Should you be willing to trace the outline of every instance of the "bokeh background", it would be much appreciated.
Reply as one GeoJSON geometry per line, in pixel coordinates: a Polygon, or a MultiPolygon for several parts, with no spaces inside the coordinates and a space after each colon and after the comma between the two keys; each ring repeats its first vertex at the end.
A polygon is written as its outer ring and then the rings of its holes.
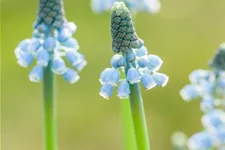
{"type": "MultiPolygon", "coordinates": [[[[200,68],[207,68],[208,61],[212,56],[220,43],[225,41],[225,0],[161,0],[162,4],[162,10],[157,14],[153,15],[145,13],[138,13],[135,19],[135,26],[139,37],[143,39],[150,53],[157,54],[165,61],[160,71],[170,75],[170,80],[168,84],[165,88],[155,88],[149,91],[142,90],[144,99],[146,115],[151,142],[152,150],[171,150],[170,136],[173,132],[179,130],[183,131],[189,136],[202,129],[200,121],[201,113],[199,109],[199,101],[195,101],[187,103],[181,99],[178,92],[184,85],[188,83],[188,75],[192,70],[200,68]]],[[[98,15],[92,13],[89,0],[65,0],[65,7],[68,20],[73,21],[79,26],[75,36],[78,40],[81,47],[81,51],[86,57],[88,61],[88,66],[81,72],[81,79],[76,85],[70,85],[64,82],[61,77],[57,77],[58,138],[60,150],[122,150],[122,131],[120,111],[120,101],[115,95],[108,101],[99,96],[100,85],[98,81],[99,75],[104,68],[109,67],[109,60],[113,54],[111,50],[110,23],[110,13],[105,13],[98,15]]],[[[1,130],[2,150],[42,150],[42,113],[41,84],[37,84],[31,83],[28,79],[28,74],[31,68],[25,69],[18,66],[14,55],[14,49],[21,40],[31,37],[32,29],[32,24],[36,16],[38,1],[24,0],[1,0],[1,130]]]]}

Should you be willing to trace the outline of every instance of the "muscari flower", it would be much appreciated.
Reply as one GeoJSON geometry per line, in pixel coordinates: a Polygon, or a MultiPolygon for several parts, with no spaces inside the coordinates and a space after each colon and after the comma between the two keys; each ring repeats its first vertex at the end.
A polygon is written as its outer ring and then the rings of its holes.
{"type": "Polygon", "coordinates": [[[118,88],[117,96],[122,99],[129,97],[130,91],[129,84],[135,84],[141,82],[144,87],[148,90],[156,86],[162,86],[162,87],[166,85],[168,81],[168,77],[164,74],[157,72],[162,64],[164,62],[157,56],[152,54],[148,54],[147,48],[144,45],[144,43],[137,35],[128,9],[123,2],[115,2],[112,8],[111,19],[112,50],[116,54],[112,58],[110,62],[111,64],[111,68],[107,68],[101,73],[100,78],[100,83],[103,85],[100,91],[100,95],[107,99],[112,95],[115,86],[119,85],[118,88]],[[126,79],[121,79],[120,75],[120,71],[126,71],[126,79]]]}
{"type": "Polygon", "coordinates": [[[110,10],[115,2],[121,2],[121,1],[125,3],[128,8],[133,12],[141,11],[145,11],[151,13],[155,13],[159,12],[159,11],[161,7],[159,0],[92,0],[91,3],[91,7],[94,12],[99,13],[110,10]]]}
{"type": "Polygon", "coordinates": [[[205,113],[201,119],[203,126],[205,129],[204,131],[197,133],[190,137],[187,143],[189,149],[192,150],[200,149],[203,150],[208,150],[214,148],[220,150],[224,150],[225,138],[225,112],[220,108],[225,108],[225,45],[223,42],[213,58],[210,63],[211,70],[201,70],[201,69],[193,71],[189,76],[191,84],[185,86],[180,92],[181,95],[184,100],[189,101],[196,98],[202,98],[201,105],[201,110],[205,113]]]}
{"type": "Polygon", "coordinates": [[[37,17],[34,26],[33,34],[31,39],[26,39],[19,43],[19,44],[15,50],[15,54],[17,59],[18,64],[23,67],[29,67],[36,59],[36,64],[30,73],[29,77],[30,81],[35,82],[40,82],[42,79],[44,70],[49,64],[54,74],[62,75],[65,80],[72,84],[79,80],[79,76],[77,72],[82,70],[86,66],[87,62],[82,54],[78,52],[79,46],[78,41],[71,36],[76,32],[77,26],[72,22],[68,22],[65,17],[63,7],[63,2],[60,0],[40,0],[39,5],[39,9],[37,17]],[[73,68],[66,67],[65,58],[73,68]]]}
{"type": "Polygon", "coordinates": [[[201,109],[203,112],[207,112],[212,110],[213,109],[218,105],[224,107],[225,97],[225,52],[225,45],[223,42],[220,47],[219,49],[210,63],[210,68],[211,66],[212,70],[205,70],[199,69],[194,71],[189,75],[189,79],[191,83],[191,84],[184,86],[184,88],[180,90],[180,93],[182,97],[185,101],[190,101],[197,98],[201,98],[202,99],[201,104],[201,109]]]}

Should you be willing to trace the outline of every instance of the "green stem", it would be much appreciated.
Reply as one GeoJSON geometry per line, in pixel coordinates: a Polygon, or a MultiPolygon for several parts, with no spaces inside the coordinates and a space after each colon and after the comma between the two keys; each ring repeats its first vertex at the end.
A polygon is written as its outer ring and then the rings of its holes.
{"type": "MultiPolygon", "coordinates": [[[[125,99],[120,101],[121,103],[122,122],[123,130],[124,146],[123,150],[137,150],[136,140],[135,138],[134,127],[133,123],[131,110],[130,105],[130,101],[129,99],[125,99]]],[[[122,79],[123,78],[125,77],[125,73],[121,72],[122,79]]]]}
{"type": "Polygon", "coordinates": [[[49,63],[47,67],[46,67],[44,71],[43,88],[43,100],[44,106],[43,110],[44,116],[44,130],[45,146],[45,150],[57,150],[57,146],[56,129],[56,116],[54,94],[54,76],[51,70],[51,67],[52,63],[50,60],[49,63]]]}
{"type": "Polygon", "coordinates": [[[134,84],[130,84],[130,89],[131,91],[130,95],[130,99],[132,115],[135,131],[136,139],[138,150],[150,150],[150,146],[149,141],[147,127],[145,118],[144,107],[142,98],[140,88],[138,83],[134,84]]]}

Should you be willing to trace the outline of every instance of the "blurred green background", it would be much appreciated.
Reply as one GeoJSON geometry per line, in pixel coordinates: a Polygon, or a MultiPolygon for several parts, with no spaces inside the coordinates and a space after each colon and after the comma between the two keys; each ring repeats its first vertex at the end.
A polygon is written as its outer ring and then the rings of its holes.
{"type": "MultiPolygon", "coordinates": [[[[135,24],[138,35],[144,40],[146,45],[151,53],[159,55],[164,60],[164,64],[160,71],[170,75],[170,80],[168,84],[165,88],[155,88],[149,91],[142,90],[144,99],[147,120],[152,150],[171,150],[170,137],[175,130],[181,130],[190,135],[202,129],[200,121],[201,113],[199,109],[199,101],[194,101],[190,103],[184,102],[179,95],[178,91],[188,82],[188,75],[192,70],[200,68],[207,68],[207,63],[220,43],[225,41],[225,0],[162,0],[162,9],[159,14],[154,15],[143,13],[139,13],[135,18],[135,24]]],[[[76,85],[70,85],[64,82],[61,77],[57,77],[58,136],[59,146],[59,150],[122,150],[122,137],[120,109],[120,101],[115,95],[108,101],[101,98],[98,93],[100,88],[98,79],[101,72],[104,68],[109,67],[109,60],[113,54],[111,50],[110,25],[110,13],[104,13],[99,15],[93,14],[90,8],[90,1],[86,0],[65,0],[65,7],[68,20],[73,21],[78,25],[78,29],[75,35],[79,42],[81,47],[81,51],[86,57],[88,61],[88,66],[81,72],[81,79],[76,85]]],[[[1,0],[1,98],[2,106],[1,110],[2,142],[2,150],[42,150],[42,113],[41,84],[37,84],[31,83],[28,79],[28,74],[31,68],[25,69],[18,66],[14,55],[14,49],[21,40],[31,37],[32,29],[32,24],[35,19],[38,1],[24,0],[1,0]]]]}

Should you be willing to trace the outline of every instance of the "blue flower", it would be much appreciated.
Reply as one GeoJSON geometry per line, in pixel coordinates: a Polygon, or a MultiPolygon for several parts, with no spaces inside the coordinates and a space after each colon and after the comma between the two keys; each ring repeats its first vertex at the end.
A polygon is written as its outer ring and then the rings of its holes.
{"type": "Polygon", "coordinates": [[[137,57],[147,56],[148,52],[147,48],[144,46],[140,47],[142,48],[136,49],[134,51],[137,57]]]}
{"type": "Polygon", "coordinates": [[[160,59],[162,58],[160,58],[156,55],[148,55],[147,60],[148,58],[149,63],[148,61],[148,69],[154,71],[158,71],[161,66],[163,63],[164,62],[160,59]]]}
{"type": "Polygon", "coordinates": [[[114,2],[119,1],[124,1],[129,9],[133,12],[141,11],[145,11],[151,13],[157,13],[160,9],[160,4],[159,0],[92,0],[91,3],[92,10],[97,13],[101,13],[101,12],[110,10],[110,9],[113,5],[114,2]]]}
{"type": "Polygon", "coordinates": [[[110,99],[108,98],[112,96],[113,89],[114,89],[113,85],[109,84],[104,84],[101,88],[100,93],[99,93],[103,98],[108,99],[110,99]]]}
{"type": "Polygon", "coordinates": [[[52,67],[52,71],[58,75],[61,75],[65,73],[67,69],[66,65],[62,58],[60,57],[54,57],[53,60],[52,67]]]}
{"type": "Polygon", "coordinates": [[[44,49],[40,49],[37,53],[37,64],[40,65],[44,66],[45,68],[48,64],[49,59],[49,55],[48,51],[44,49]]]}
{"type": "Polygon", "coordinates": [[[127,80],[122,80],[119,86],[118,87],[118,95],[117,96],[121,99],[125,99],[129,97],[130,92],[130,88],[128,83],[127,80]]]}
{"type": "Polygon", "coordinates": [[[152,75],[145,73],[146,74],[142,75],[141,80],[144,87],[148,90],[149,90],[156,86],[157,84],[152,75]]]}
{"type": "Polygon", "coordinates": [[[119,81],[120,77],[120,72],[117,70],[113,68],[106,68],[101,74],[100,78],[100,82],[102,85],[106,84],[110,84],[114,86],[116,86],[119,81]]]}
{"type": "Polygon", "coordinates": [[[201,110],[205,113],[202,118],[201,121],[205,130],[205,131],[196,134],[191,137],[187,143],[190,150],[202,149],[206,150],[210,149],[214,149],[223,150],[225,142],[225,112],[220,108],[225,108],[225,71],[224,73],[225,67],[224,59],[225,53],[225,46],[222,45],[217,52],[214,57],[210,64],[211,70],[205,70],[199,69],[194,71],[189,75],[189,79],[191,84],[185,86],[180,92],[181,95],[184,100],[189,101],[196,98],[200,98],[201,100],[200,106],[201,110]]]}
{"type": "Polygon", "coordinates": [[[112,46],[112,51],[115,53],[110,62],[112,67],[113,68],[107,68],[101,73],[99,81],[103,85],[102,88],[104,92],[106,87],[106,89],[111,89],[106,91],[102,96],[108,99],[111,95],[109,91],[117,85],[120,79],[122,82],[119,84],[117,96],[122,99],[124,98],[128,98],[130,93],[130,84],[139,84],[140,81],[147,90],[151,89],[157,85],[162,86],[162,87],[166,85],[168,81],[168,77],[164,74],[156,72],[160,69],[163,62],[157,55],[152,54],[148,55],[147,49],[144,45],[144,43],[138,36],[135,31],[131,18],[130,13],[128,9],[123,2],[115,2],[112,8],[111,19],[111,24],[112,46]],[[125,72],[126,76],[125,79],[121,79],[120,78],[120,72],[125,72]]]}
{"type": "Polygon", "coordinates": [[[210,131],[214,131],[219,128],[224,127],[225,127],[225,112],[219,109],[216,109],[212,111],[205,114],[202,118],[202,123],[205,128],[210,131]]]}
{"type": "Polygon", "coordinates": [[[214,109],[215,108],[214,105],[214,98],[211,96],[208,95],[206,96],[202,99],[201,104],[200,106],[202,111],[204,112],[208,112],[214,109]]]}
{"type": "Polygon", "coordinates": [[[144,68],[148,66],[149,62],[147,58],[148,57],[140,57],[139,59],[138,57],[137,63],[138,61],[138,65],[140,68],[144,68]]]}
{"type": "Polygon", "coordinates": [[[43,66],[38,65],[34,67],[31,71],[29,75],[29,78],[31,82],[40,82],[42,80],[43,76],[43,66]]]}
{"type": "Polygon", "coordinates": [[[53,51],[55,49],[56,45],[56,39],[50,36],[51,37],[48,37],[45,41],[44,39],[43,48],[49,51],[53,51]]]}
{"type": "Polygon", "coordinates": [[[208,150],[212,148],[213,144],[212,137],[208,132],[204,131],[202,132],[200,132],[193,135],[188,139],[187,144],[189,149],[192,150],[208,150]]]}
{"type": "Polygon", "coordinates": [[[122,55],[117,54],[115,55],[111,58],[111,66],[115,68],[119,68],[125,66],[126,65],[126,61],[124,59],[122,55]]]}
{"type": "Polygon", "coordinates": [[[67,68],[65,72],[64,71],[63,76],[64,80],[65,80],[71,84],[73,84],[77,82],[80,78],[77,72],[70,68],[67,68]]]}
{"type": "Polygon", "coordinates": [[[155,73],[151,76],[153,76],[153,78],[158,86],[160,86],[164,87],[167,83],[169,79],[167,75],[160,73],[155,73]]]}
{"type": "Polygon", "coordinates": [[[214,138],[214,142],[217,147],[221,147],[224,146],[225,142],[225,126],[224,126],[220,128],[217,128],[215,132],[213,132],[214,138]]]}
{"type": "Polygon", "coordinates": [[[127,80],[132,84],[140,82],[141,76],[141,75],[138,70],[134,68],[130,68],[127,73],[127,80]]]}
{"type": "Polygon", "coordinates": [[[18,61],[17,61],[19,65],[26,68],[27,67],[32,64],[32,63],[34,59],[33,55],[31,53],[27,52],[19,52],[19,54],[17,54],[18,61]]]}
{"type": "Polygon", "coordinates": [[[198,98],[200,95],[200,89],[199,87],[195,85],[190,84],[185,86],[180,90],[180,94],[183,99],[187,101],[189,101],[193,99],[198,98]]]}
{"type": "Polygon", "coordinates": [[[38,15],[34,24],[33,34],[31,39],[26,39],[19,43],[15,51],[15,55],[17,59],[18,64],[23,67],[29,67],[36,59],[36,66],[32,70],[29,77],[32,82],[40,82],[42,78],[43,70],[49,66],[55,74],[63,76],[69,83],[74,83],[80,78],[76,71],[81,71],[87,64],[87,62],[82,54],[78,52],[79,45],[76,39],[71,36],[76,32],[77,26],[72,22],[68,22],[64,14],[63,1],[57,1],[59,2],[51,1],[43,1],[41,0],[39,4],[39,10],[38,15]],[[70,66],[71,64],[71,69],[67,67],[64,61],[65,56],[68,61],[70,66]]]}

